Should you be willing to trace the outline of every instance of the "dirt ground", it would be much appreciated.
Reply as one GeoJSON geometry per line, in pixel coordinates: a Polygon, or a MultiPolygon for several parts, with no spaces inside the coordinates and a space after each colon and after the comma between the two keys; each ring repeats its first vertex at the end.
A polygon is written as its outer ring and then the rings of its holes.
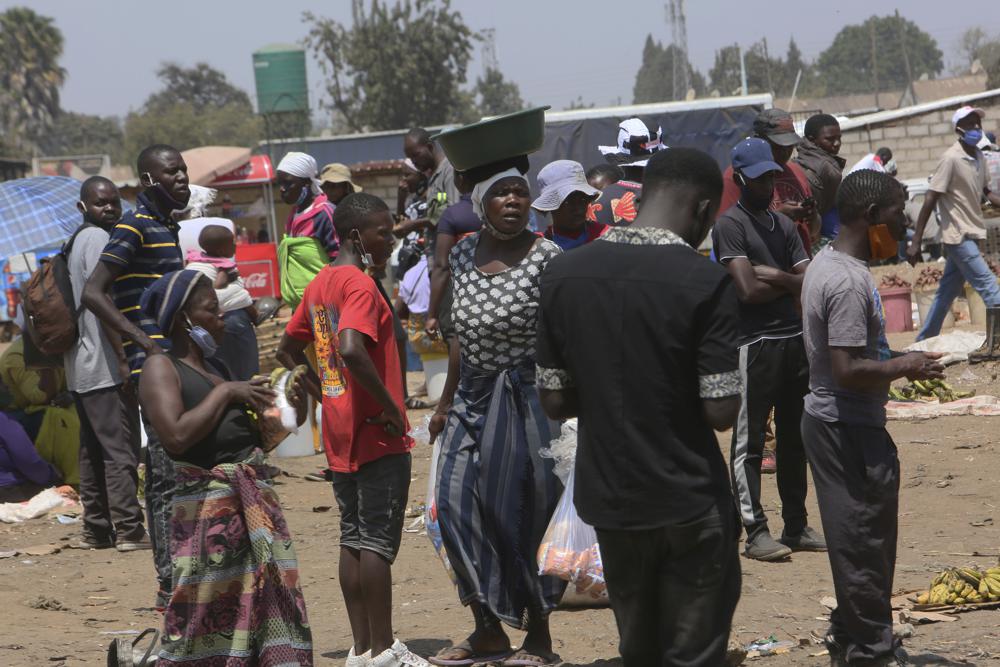
{"type": "MultiPolygon", "coordinates": [[[[110,550],[86,552],[63,550],[55,555],[0,558],[0,603],[4,608],[0,642],[0,665],[105,665],[104,649],[117,633],[160,625],[160,617],[150,608],[155,590],[150,552],[122,554],[110,550]],[[27,604],[40,595],[59,601],[65,610],[38,610],[27,604]]],[[[895,585],[897,592],[924,588],[934,572],[946,566],[994,565],[1000,545],[1000,517],[996,516],[1000,475],[996,418],[951,417],[922,422],[890,422],[889,429],[899,446],[902,469],[899,549],[895,585]]],[[[337,580],[338,516],[330,485],[303,480],[302,475],[322,467],[322,457],[273,460],[292,476],[281,476],[278,489],[295,541],[319,665],[341,662],[352,643],[337,580]]],[[[765,564],[741,559],[744,583],[731,637],[743,644],[768,635],[798,641],[826,629],[821,599],[834,593],[825,554],[797,554],[787,563],[765,564]]],[[[397,632],[418,654],[432,654],[470,630],[471,618],[456,600],[455,592],[425,535],[406,532],[394,571],[395,624],[397,632]]],[[[1000,611],[979,611],[958,616],[955,622],[920,625],[905,643],[915,665],[978,665],[1000,660],[1000,611]]],[[[555,612],[551,622],[557,650],[568,665],[616,665],[617,632],[609,609],[555,612]]],[[[62,545],[79,531],[78,525],[62,525],[50,516],[17,525],[0,525],[0,551],[50,544],[62,545]]],[[[948,375],[957,387],[998,395],[997,366],[952,366],[948,375]]],[[[816,655],[822,648],[814,645],[752,661],[773,666],[828,664],[828,659],[816,655]]],[[[410,504],[419,506],[425,498],[430,448],[424,443],[415,448],[410,504]]],[[[780,506],[772,476],[764,478],[764,502],[775,533],[781,533],[780,506]]],[[[814,525],[820,524],[813,495],[808,501],[814,525]]],[[[897,348],[913,337],[902,333],[892,341],[897,348]]],[[[720,446],[727,452],[730,434],[719,434],[720,446]]],[[[413,413],[410,418],[418,424],[423,413],[413,413]]]]}

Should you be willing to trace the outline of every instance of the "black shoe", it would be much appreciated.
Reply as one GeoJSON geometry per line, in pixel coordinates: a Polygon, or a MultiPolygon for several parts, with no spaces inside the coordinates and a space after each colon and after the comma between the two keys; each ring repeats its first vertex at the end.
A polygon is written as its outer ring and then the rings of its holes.
{"type": "Polygon", "coordinates": [[[748,538],[744,550],[744,555],[749,558],[767,562],[772,562],[785,559],[792,554],[792,549],[774,540],[770,533],[764,530],[752,538],[748,538]]]}
{"type": "Polygon", "coordinates": [[[807,526],[798,534],[791,537],[783,532],[780,542],[794,551],[827,552],[827,546],[823,537],[811,528],[807,526]]]}

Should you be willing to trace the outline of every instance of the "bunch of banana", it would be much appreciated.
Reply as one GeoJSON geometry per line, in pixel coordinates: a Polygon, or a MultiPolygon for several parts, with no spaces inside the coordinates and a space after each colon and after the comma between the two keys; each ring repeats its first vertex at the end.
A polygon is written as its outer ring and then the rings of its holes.
{"type": "Polygon", "coordinates": [[[993,567],[984,572],[971,568],[950,569],[936,575],[932,581],[930,589],[917,596],[917,603],[923,605],[954,605],[971,604],[995,601],[1000,601],[1000,567],[993,567]]]}
{"type": "Polygon", "coordinates": [[[976,392],[970,391],[958,391],[943,381],[934,379],[934,380],[913,381],[908,385],[900,388],[890,387],[889,396],[892,400],[904,401],[927,400],[936,399],[943,403],[974,396],[976,392]]]}
{"type": "Polygon", "coordinates": [[[287,373],[291,373],[285,385],[284,390],[287,398],[291,402],[293,388],[296,378],[307,373],[309,369],[304,365],[299,365],[290,371],[283,367],[279,367],[273,370],[269,377],[269,383],[271,387],[276,387],[281,378],[287,373]]]}

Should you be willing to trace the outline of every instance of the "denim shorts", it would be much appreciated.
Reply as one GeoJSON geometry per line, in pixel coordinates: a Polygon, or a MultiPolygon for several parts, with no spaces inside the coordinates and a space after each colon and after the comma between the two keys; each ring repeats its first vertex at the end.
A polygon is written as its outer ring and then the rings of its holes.
{"type": "Polygon", "coordinates": [[[363,465],[354,473],[333,472],[333,488],[340,512],[341,546],[351,549],[372,551],[382,556],[391,564],[395,559],[400,546],[403,524],[407,504],[411,470],[411,455],[407,453],[384,456],[363,465]]]}

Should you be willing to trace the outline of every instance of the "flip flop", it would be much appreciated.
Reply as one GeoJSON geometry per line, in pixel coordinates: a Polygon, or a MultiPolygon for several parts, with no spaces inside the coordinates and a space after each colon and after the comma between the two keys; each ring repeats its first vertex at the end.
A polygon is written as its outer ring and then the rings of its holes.
{"type": "Polygon", "coordinates": [[[443,667],[465,667],[482,663],[487,663],[503,661],[511,655],[513,651],[509,650],[494,654],[477,654],[472,647],[469,641],[465,640],[450,647],[441,650],[438,654],[427,659],[431,664],[443,667]],[[449,659],[437,657],[444,653],[456,650],[464,651],[469,655],[465,658],[457,659],[449,659]]]}
{"type": "Polygon", "coordinates": [[[434,406],[435,404],[423,400],[414,396],[411,396],[405,400],[405,408],[416,410],[428,409],[434,406]]]}
{"type": "Polygon", "coordinates": [[[546,667],[561,664],[562,660],[558,654],[550,653],[543,655],[533,653],[520,649],[510,657],[501,663],[502,667],[546,667]]]}

